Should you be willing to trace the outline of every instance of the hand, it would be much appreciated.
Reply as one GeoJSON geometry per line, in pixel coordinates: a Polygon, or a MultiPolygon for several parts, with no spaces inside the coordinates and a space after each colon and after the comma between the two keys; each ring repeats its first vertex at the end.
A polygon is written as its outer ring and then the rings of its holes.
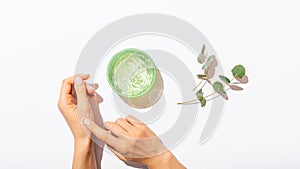
{"type": "Polygon", "coordinates": [[[88,117],[94,120],[94,115],[90,104],[87,95],[88,95],[91,100],[96,100],[97,104],[98,103],[102,102],[102,98],[94,91],[98,88],[97,84],[88,85],[82,81],[89,79],[89,75],[76,75],[78,76],[73,76],[64,80],[62,84],[60,96],[58,104],[59,109],[64,117],[70,128],[75,139],[76,140],[85,139],[89,138],[89,137],[84,130],[84,127],[80,125],[80,120],[84,117],[88,117]],[[74,92],[74,87],[76,92],[74,92]]]}
{"type": "Polygon", "coordinates": [[[172,168],[180,169],[185,167],[179,163],[172,153],[168,151],[158,137],[144,124],[137,119],[132,116],[128,116],[126,119],[120,118],[114,122],[108,122],[104,123],[104,127],[109,131],[104,130],[96,125],[93,121],[87,118],[84,122],[89,130],[97,137],[105,142],[108,146],[111,151],[121,160],[127,163],[131,163],[132,162],[142,164],[152,169],[161,168],[167,169],[172,168]]]}
{"type": "Polygon", "coordinates": [[[98,84],[90,84],[88,85],[82,81],[88,79],[89,75],[76,75],[78,76],[73,76],[64,80],[62,84],[61,92],[58,104],[59,109],[67,122],[73,134],[75,142],[75,151],[74,156],[73,167],[80,168],[96,168],[96,164],[99,169],[100,169],[104,143],[98,142],[95,146],[90,138],[90,132],[83,126],[80,123],[84,117],[88,117],[94,119],[97,124],[103,127],[103,123],[98,104],[104,100],[95,92],[98,87],[98,84]],[[95,166],[95,158],[97,159],[95,166]]]}

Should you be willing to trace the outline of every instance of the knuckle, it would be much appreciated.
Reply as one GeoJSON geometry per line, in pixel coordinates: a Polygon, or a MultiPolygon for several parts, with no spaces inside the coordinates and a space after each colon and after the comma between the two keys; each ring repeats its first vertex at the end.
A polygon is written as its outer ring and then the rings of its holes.
{"type": "Polygon", "coordinates": [[[147,126],[145,124],[141,123],[140,125],[140,129],[143,131],[147,130],[147,126]]]}
{"type": "Polygon", "coordinates": [[[111,141],[109,139],[109,135],[106,131],[103,135],[103,141],[106,142],[111,141]]]}
{"type": "Polygon", "coordinates": [[[117,124],[121,124],[123,121],[123,119],[122,118],[118,118],[116,121],[117,124]]]}
{"type": "Polygon", "coordinates": [[[110,125],[110,122],[104,122],[104,126],[107,130],[110,125]]]}
{"type": "Polygon", "coordinates": [[[140,130],[136,130],[135,134],[136,138],[141,138],[143,134],[144,133],[140,130]]]}

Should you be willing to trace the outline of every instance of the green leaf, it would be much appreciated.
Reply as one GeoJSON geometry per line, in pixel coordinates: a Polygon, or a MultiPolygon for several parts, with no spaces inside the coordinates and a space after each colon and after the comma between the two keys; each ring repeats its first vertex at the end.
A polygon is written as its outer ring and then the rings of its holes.
{"type": "Polygon", "coordinates": [[[204,107],[206,104],[206,99],[204,98],[199,102],[201,103],[201,107],[204,107]]]}
{"type": "Polygon", "coordinates": [[[203,64],[206,58],[206,55],[204,54],[199,54],[197,58],[197,61],[201,64],[203,64]]]}
{"type": "Polygon", "coordinates": [[[242,78],[245,74],[245,70],[244,66],[240,65],[236,65],[231,71],[234,77],[242,78]]]}
{"type": "Polygon", "coordinates": [[[202,74],[199,74],[197,75],[198,79],[202,79],[206,78],[206,75],[202,74]]]}
{"type": "Polygon", "coordinates": [[[203,44],[201,52],[201,54],[204,54],[206,49],[206,48],[205,44],[203,44]]]}
{"type": "Polygon", "coordinates": [[[197,99],[201,102],[204,98],[203,96],[203,92],[201,88],[196,94],[197,95],[197,99]]]}
{"type": "Polygon", "coordinates": [[[229,82],[230,84],[230,82],[229,78],[225,77],[227,76],[219,75],[219,78],[224,82],[228,84],[229,82]]]}
{"type": "Polygon", "coordinates": [[[201,107],[204,107],[206,104],[206,99],[204,98],[202,89],[201,89],[196,93],[197,97],[197,98],[201,104],[201,107]]]}
{"type": "Polygon", "coordinates": [[[210,55],[212,56],[209,56],[205,63],[202,67],[202,70],[204,70],[208,69],[211,64],[215,59],[215,55],[210,55]]]}
{"type": "Polygon", "coordinates": [[[215,92],[219,93],[224,99],[228,100],[228,98],[227,94],[224,90],[224,87],[222,83],[217,81],[217,83],[216,81],[213,85],[213,89],[214,87],[215,92]]]}
{"type": "Polygon", "coordinates": [[[214,92],[221,93],[227,93],[224,91],[224,87],[222,83],[218,81],[216,82],[214,82],[213,87],[213,89],[216,91],[214,92]]]}

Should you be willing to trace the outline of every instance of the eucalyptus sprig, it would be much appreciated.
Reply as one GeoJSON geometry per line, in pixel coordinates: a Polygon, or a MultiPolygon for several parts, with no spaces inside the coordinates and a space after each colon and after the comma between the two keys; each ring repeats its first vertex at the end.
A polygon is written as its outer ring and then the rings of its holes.
{"type": "Polygon", "coordinates": [[[224,98],[226,100],[228,100],[228,96],[226,91],[230,90],[239,91],[243,90],[244,89],[238,85],[243,84],[249,83],[248,82],[248,76],[247,78],[245,67],[241,65],[237,65],[232,68],[231,71],[233,77],[230,79],[224,75],[219,75],[219,77],[221,81],[216,81],[212,84],[211,80],[214,76],[215,72],[215,68],[217,67],[218,63],[216,59],[215,55],[210,55],[207,59],[208,53],[207,51],[206,53],[206,47],[204,43],[201,50],[201,53],[198,55],[197,60],[200,64],[203,64],[202,69],[204,72],[201,74],[196,74],[197,78],[201,81],[195,86],[195,88],[191,90],[194,91],[198,89],[196,93],[195,92],[196,98],[196,99],[191,100],[178,103],[176,104],[201,104],[201,107],[204,107],[208,101],[212,100],[220,96],[224,98]],[[203,90],[204,87],[207,83],[211,85],[214,90],[214,92],[205,96],[203,90]]]}

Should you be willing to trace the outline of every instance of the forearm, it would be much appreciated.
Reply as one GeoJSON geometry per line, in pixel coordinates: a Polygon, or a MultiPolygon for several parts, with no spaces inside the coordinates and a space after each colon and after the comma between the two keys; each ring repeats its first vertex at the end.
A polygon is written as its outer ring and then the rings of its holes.
{"type": "Polygon", "coordinates": [[[156,157],[153,158],[155,159],[150,161],[153,161],[147,165],[149,169],[181,169],[185,169],[187,168],[183,166],[170,151],[169,151],[165,153],[156,157]]]}
{"type": "Polygon", "coordinates": [[[93,150],[93,144],[92,140],[88,139],[84,139],[86,140],[75,140],[74,155],[72,169],[97,169],[95,161],[95,154],[93,150]]]}

